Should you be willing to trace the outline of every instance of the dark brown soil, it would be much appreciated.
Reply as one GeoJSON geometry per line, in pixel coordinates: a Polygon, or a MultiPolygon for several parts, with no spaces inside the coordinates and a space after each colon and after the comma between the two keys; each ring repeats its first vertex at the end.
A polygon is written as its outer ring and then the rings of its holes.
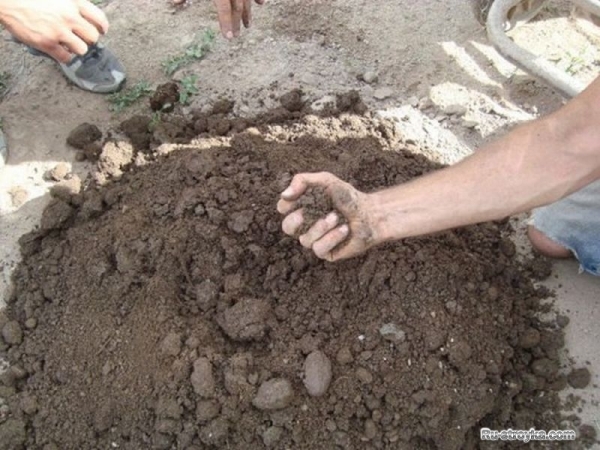
{"type": "Polygon", "coordinates": [[[86,147],[102,138],[102,134],[98,127],[95,125],[87,123],[83,123],[77,127],[71,132],[67,138],[67,143],[71,146],[77,149],[84,150],[86,147]]]}
{"type": "Polygon", "coordinates": [[[301,111],[304,106],[303,93],[300,89],[296,89],[289,92],[280,97],[280,101],[281,105],[286,109],[291,112],[301,111]]]}
{"type": "Polygon", "coordinates": [[[340,223],[344,223],[344,216],[336,210],[331,200],[331,198],[323,188],[309,188],[303,196],[299,200],[297,206],[303,210],[302,211],[304,222],[302,226],[298,231],[298,235],[305,234],[316,221],[324,217],[331,212],[336,212],[340,218],[340,223]]]}
{"type": "Polygon", "coordinates": [[[168,112],[172,112],[179,100],[179,87],[177,83],[173,82],[169,82],[158,86],[154,93],[150,99],[150,107],[153,111],[168,112]]]}
{"type": "MultiPolygon", "coordinates": [[[[507,222],[488,223],[434,236],[386,245],[358,258],[335,264],[320,261],[280,231],[281,220],[275,209],[277,197],[292,173],[327,170],[367,191],[405,181],[436,168],[424,159],[395,147],[381,124],[361,116],[308,117],[270,132],[263,126],[232,137],[227,147],[205,145],[153,156],[158,162],[138,164],[135,147],[108,141],[98,163],[107,185],[56,198],[44,215],[42,229],[21,239],[24,260],[15,273],[15,293],[3,324],[1,347],[13,366],[2,378],[0,397],[8,399],[8,409],[0,426],[0,449],[261,449],[435,449],[484,448],[479,442],[479,428],[556,429],[559,425],[557,389],[565,385],[557,355],[563,342],[560,326],[536,319],[546,292],[533,286],[534,266],[519,263],[507,238],[511,231],[507,222]]],[[[198,116],[184,126],[193,129],[198,116]]]]}
{"type": "Polygon", "coordinates": [[[221,114],[226,115],[233,111],[234,106],[234,102],[228,99],[221,99],[216,102],[215,103],[212,108],[212,114],[215,115],[221,114]]]}
{"type": "Polygon", "coordinates": [[[591,380],[591,374],[587,368],[574,369],[569,375],[567,379],[570,386],[577,389],[582,389],[588,386],[591,380]]]}

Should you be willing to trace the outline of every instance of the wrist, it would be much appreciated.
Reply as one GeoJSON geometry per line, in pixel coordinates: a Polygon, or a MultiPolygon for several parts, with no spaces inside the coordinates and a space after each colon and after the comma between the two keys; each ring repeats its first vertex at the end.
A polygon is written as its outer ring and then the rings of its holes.
{"type": "Polygon", "coordinates": [[[378,244],[402,238],[399,228],[399,222],[391,220],[390,208],[386,203],[384,191],[380,191],[367,194],[366,202],[367,208],[366,216],[371,223],[370,224],[373,234],[373,241],[378,244]]]}

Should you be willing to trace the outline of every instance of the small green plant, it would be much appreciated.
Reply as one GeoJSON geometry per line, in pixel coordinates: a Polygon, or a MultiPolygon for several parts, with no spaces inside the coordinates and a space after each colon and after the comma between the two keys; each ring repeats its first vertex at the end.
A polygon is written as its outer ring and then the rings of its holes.
{"type": "Polygon", "coordinates": [[[583,69],[587,64],[587,63],[583,54],[575,55],[567,51],[567,55],[566,66],[565,71],[570,74],[574,75],[583,69]]]}
{"type": "Polygon", "coordinates": [[[152,116],[152,118],[149,124],[149,128],[151,131],[155,131],[154,130],[159,123],[160,123],[162,119],[161,114],[162,111],[155,111],[152,116]]]}
{"type": "Polygon", "coordinates": [[[198,77],[195,75],[190,75],[183,78],[180,82],[181,86],[179,92],[179,103],[183,105],[188,105],[191,97],[198,93],[198,89],[196,85],[198,77]]]}
{"type": "Polygon", "coordinates": [[[126,89],[121,92],[116,93],[109,96],[108,100],[111,105],[110,106],[111,111],[120,112],[129,107],[140,99],[149,95],[152,91],[150,84],[145,81],[141,81],[130,88],[126,89]]]}
{"type": "Polygon", "coordinates": [[[202,36],[193,43],[186,47],[183,53],[169,58],[161,64],[167,76],[170,76],[180,69],[196,61],[203,59],[210,50],[216,34],[211,30],[207,30],[202,35],[202,36]]]}
{"type": "Polygon", "coordinates": [[[553,55],[547,58],[548,60],[556,63],[559,68],[571,75],[575,75],[583,70],[591,64],[591,62],[594,58],[588,53],[587,48],[575,54],[567,50],[565,55],[553,55]]]}

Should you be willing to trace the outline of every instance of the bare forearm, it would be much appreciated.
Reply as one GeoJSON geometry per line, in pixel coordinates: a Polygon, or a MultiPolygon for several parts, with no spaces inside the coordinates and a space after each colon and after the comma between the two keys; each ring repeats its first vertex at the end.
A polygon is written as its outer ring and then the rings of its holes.
{"type": "Polygon", "coordinates": [[[381,235],[387,240],[425,234],[474,223],[501,218],[558,200],[600,177],[600,77],[584,93],[554,114],[543,119],[523,125],[501,139],[490,144],[458,164],[403,185],[373,194],[373,213],[381,235]]]}

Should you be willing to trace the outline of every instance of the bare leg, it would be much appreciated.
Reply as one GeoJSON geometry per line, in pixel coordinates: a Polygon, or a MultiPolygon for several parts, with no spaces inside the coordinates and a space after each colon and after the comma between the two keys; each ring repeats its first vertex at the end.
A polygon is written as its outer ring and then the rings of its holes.
{"type": "Polygon", "coordinates": [[[553,258],[568,258],[573,256],[572,252],[566,248],[552,240],[533,226],[528,226],[528,237],[533,247],[541,254],[553,258]]]}

